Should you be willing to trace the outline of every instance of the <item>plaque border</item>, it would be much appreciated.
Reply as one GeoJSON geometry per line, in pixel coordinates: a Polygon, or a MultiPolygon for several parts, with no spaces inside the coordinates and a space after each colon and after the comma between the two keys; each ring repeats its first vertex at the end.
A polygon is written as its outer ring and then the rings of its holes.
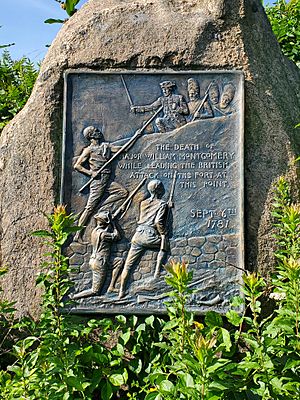
{"type": "MultiPolygon", "coordinates": [[[[125,70],[121,68],[117,68],[106,70],[95,70],[87,68],[82,68],[76,69],[72,68],[64,71],[63,77],[64,81],[63,88],[63,115],[60,172],[60,187],[59,194],[60,204],[64,204],[64,190],[66,161],[65,163],[66,153],[67,123],[67,106],[68,84],[69,75],[76,74],[105,75],[145,75],[149,74],[156,75],[166,74],[171,75],[194,75],[227,74],[231,73],[239,75],[241,87],[241,105],[240,109],[241,117],[241,122],[239,132],[239,154],[240,158],[239,169],[240,188],[239,189],[239,201],[240,243],[241,247],[238,256],[238,264],[243,267],[234,267],[241,271],[246,271],[245,258],[245,213],[244,209],[245,191],[245,179],[244,175],[245,155],[244,147],[245,141],[245,76],[242,70],[229,69],[220,70],[216,69],[208,70],[179,70],[169,69],[153,70],[149,69],[143,70],[125,70]]],[[[64,309],[63,312],[70,312],[74,314],[82,315],[115,315],[119,314],[130,315],[167,315],[167,310],[156,310],[134,309],[133,312],[128,309],[116,306],[112,309],[102,308],[96,308],[92,309],[85,307],[78,306],[64,309]]],[[[186,309],[197,315],[204,315],[213,306],[207,306],[204,311],[198,310],[193,310],[193,306],[186,309]]],[[[241,273],[238,283],[243,284],[242,275],[241,273]]],[[[238,312],[243,313],[243,305],[238,312]]],[[[244,297],[241,290],[239,296],[244,297]]]]}

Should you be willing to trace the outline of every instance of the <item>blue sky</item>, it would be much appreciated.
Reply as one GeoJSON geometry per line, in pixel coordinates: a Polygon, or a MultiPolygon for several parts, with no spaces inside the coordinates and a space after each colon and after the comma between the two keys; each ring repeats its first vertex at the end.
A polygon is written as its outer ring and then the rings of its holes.
{"type": "MultiPolygon", "coordinates": [[[[6,44],[15,42],[15,45],[9,48],[12,57],[17,59],[25,55],[33,61],[38,62],[44,57],[47,51],[46,44],[51,44],[61,26],[60,24],[45,24],[44,20],[48,18],[54,18],[65,19],[67,15],[60,7],[58,3],[54,0],[2,0],[0,20],[0,44],[6,44]]],[[[81,0],[77,7],[79,7],[88,1],[86,0],[81,0]]],[[[266,4],[274,2],[271,0],[267,0],[266,4]]]]}

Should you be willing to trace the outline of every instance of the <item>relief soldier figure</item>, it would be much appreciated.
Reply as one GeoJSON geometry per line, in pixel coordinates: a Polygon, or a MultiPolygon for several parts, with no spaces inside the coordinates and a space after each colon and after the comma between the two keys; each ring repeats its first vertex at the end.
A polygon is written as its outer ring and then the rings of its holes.
{"type": "Polygon", "coordinates": [[[92,296],[100,293],[107,275],[108,263],[110,256],[112,243],[120,239],[121,236],[116,224],[112,221],[111,216],[109,211],[100,211],[93,217],[97,220],[97,225],[92,232],[91,236],[92,252],[89,263],[92,273],[92,287],[76,294],[71,297],[74,299],[92,296]]]}
{"type": "Polygon", "coordinates": [[[209,100],[212,106],[218,106],[220,98],[220,92],[218,84],[216,82],[212,82],[209,89],[209,100]]]}
{"type": "MultiPolygon", "coordinates": [[[[109,195],[101,205],[101,208],[117,208],[121,201],[125,199],[128,193],[124,187],[118,183],[111,180],[112,169],[111,164],[107,165],[112,153],[118,152],[123,148],[112,143],[105,142],[101,131],[93,126],[89,126],[83,130],[83,135],[90,141],[90,145],[86,147],[78,158],[74,166],[76,170],[90,177],[91,177],[89,196],[85,207],[79,219],[78,225],[83,226],[87,223],[90,217],[102,200],[105,193],[109,195]],[[86,168],[85,164],[88,164],[89,168],[86,168]],[[98,172],[102,168],[101,174],[98,172]]],[[[131,146],[140,135],[140,130],[131,138],[131,146]]],[[[75,235],[74,240],[79,240],[82,234],[82,230],[75,235]]]]}
{"type": "Polygon", "coordinates": [[[231,83],[229,83],[225,85],[221,96],[220,103],[220,108],[224,114],[225,113],[227,115],[233,113],[235,110],[233,106],[231,104],[233,99],[235,95],[235,88],[233,84],[231,83]]]}
{"type": "Polygon", "coordinates": [[[134,265],[140,258],[146,249],[155,249],[160,250],[157,259],[155,271],[155,275],[158,276],[161,263],[168,250],[167,223],[168,212],[169,204],[162,199],[164,192],[164,186],[160,180],[155,179],[150,181],[147,187],[150,197],[140,203],[140,212],[138,224],[136,231],[131,241],[131,246],[127,255],[123,271],[121,275],[121,282],[119,294],[119,298],[123,298],[125,295],[126,285],[130,271],[134,265]]]}
{"type": "Polygon", "coordinates": [[[212,107],[213,111],[215,117],[225,116],[231,114],[236,110],[230,105],[235,95],[235,86],[231,83],[225,84],[221,95],[218,84],[214,81],[209,88],[209,100],[212,107]]]}
{"type": "Polygon", "coordinates": [[[198,81],[191,77],[188,81],[188,90],[189,100],[188,106],[190,114],[191,120],[200,119],[210,118],[214,117],[211,105],[209,103],[208,99],[201,99],[200,94],[200,89],[198,81]]]}
{"type": "Polygon", "coordinates": [[[186,124],[186,117],[189,113],[188,107],[186,102],[183,96],[181,95],[174,94],[174,89],[176,85],[174,81],[165,81],[160,84],[163,95],[153,102],[152,104],[143,106],[132,106],[131,111],[138,113],[143,113],[158,110],[161,106],[163,111],[163,116],[156,119],[155,122],[159,132],[166,132],[171,131],[186,124]]]}

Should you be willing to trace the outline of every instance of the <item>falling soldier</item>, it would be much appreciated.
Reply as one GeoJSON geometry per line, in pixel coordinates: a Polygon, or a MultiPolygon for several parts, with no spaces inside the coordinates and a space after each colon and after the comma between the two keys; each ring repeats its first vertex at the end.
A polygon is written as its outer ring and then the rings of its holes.
{"type": "Polygon", "coordinates": [[[134,265],[140,258],[146,249],[158,249],[159,251],[156,263],[155,274],[156,278],[159,274],[161,264],[169,249],[169,245],[167,227],[168,211],[173,205],[170,199],[168,203],[161,199],[165,191],[162,182],[156,179],[150,181],[147,187],[150,197],[142,201],[140,205],[140,212],[138,224],[136,231],[131,241],[131,246],[129,250],[121,276],[121,281],[119,293],[119,299],[123,298],[125,295],[126,286],[130,271],[134,265]]]}
{"type": "Polygon", "coordinates": [[[131,106],[131,111],[137,113],[143,113],[158,110],[161,106],[163,111],[163,116],[156,118],[155,122],[159,132],[166,132],[171,131],[182,126],[186,124],[186,117],[189,113],[188,107],[186,102],[183,96],[181,95],[174,94],[175,82],[169,81],[165,81],[159,84],[162,90],[163,96],[161,96],[155,101],[152,104],[143,106],[131,106]]]}

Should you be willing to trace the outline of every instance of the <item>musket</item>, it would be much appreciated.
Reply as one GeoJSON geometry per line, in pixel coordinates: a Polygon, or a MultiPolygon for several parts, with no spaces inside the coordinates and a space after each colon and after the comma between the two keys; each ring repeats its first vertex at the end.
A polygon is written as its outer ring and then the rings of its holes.
{"type": "Polygon", "coordinates": [[[144,184],[146,182],[147,178],[143,178],[143,179],[135,188],[129,195],[126,199],[117,210],[113,213],[112,218],[112,220],[116,219],[120,213],[124,212],[128,206],[135,195],[144,184]]]}
{"type": "Polygon", "coordinates": [[[134,106],[134,105],[132,101],[131,97],[126,84],[124,78],[122,74],[121,73],[121,78],[123,85],[125,89],[125,91],[127,95],[128,100],[131,108],[132,107],[134,106]]]}
{"type": "MultiPolygon", "coordinates": [[[[167,239],[164,235],[161,239],[161,244],[159,252],[157,257],[157,261],[155,269],[154,277],[158,277],[160,273],[161,264],[165,255],[165,253],[167,246],[167,239]]],[[[170,191],[169,198],[167,204],[168,206],[165,221],[167,227],[169,217],[170,215],[170,210],[173,206],[173,198],[175,190],[175,187],[177,175],[177,171],[174,171],[174,174],[170,191]]]]}
{"type": "Polygon", "coordinates": [[[195,112],[193,117],[191,121],[192,122],[194,121],[197,115],[203,106],[208,97],[209,93],[209,90],[213,82],[211,82],[208,87],[202,100],[199,106],[195,112]]]}
{"type": "Polygon", "coordinates": [[[168,202],[169,209],[173,207],[172,202],[173,204],[173,198],[175,190],[175,187],[177,175],[177,171],[175,169],[170,192],[168,202]]]}
{"type": "Polygon", "coordinates": [[[95,178],[99,176],[104,169],[109,165],[123,152],[127,150],[127,148],[131,146],[137,139],[137,138],[145,129],[157,116],[161,111],[162,111],[163,107],[162,105],[146,122],[139,131],[139,135],[135,134],[131,137],[131,139],[120,148],[103,166],[97,171],[96,175],[88,180],[79,190],[81,192],[87,187],[88,187],[95,178]]]}

